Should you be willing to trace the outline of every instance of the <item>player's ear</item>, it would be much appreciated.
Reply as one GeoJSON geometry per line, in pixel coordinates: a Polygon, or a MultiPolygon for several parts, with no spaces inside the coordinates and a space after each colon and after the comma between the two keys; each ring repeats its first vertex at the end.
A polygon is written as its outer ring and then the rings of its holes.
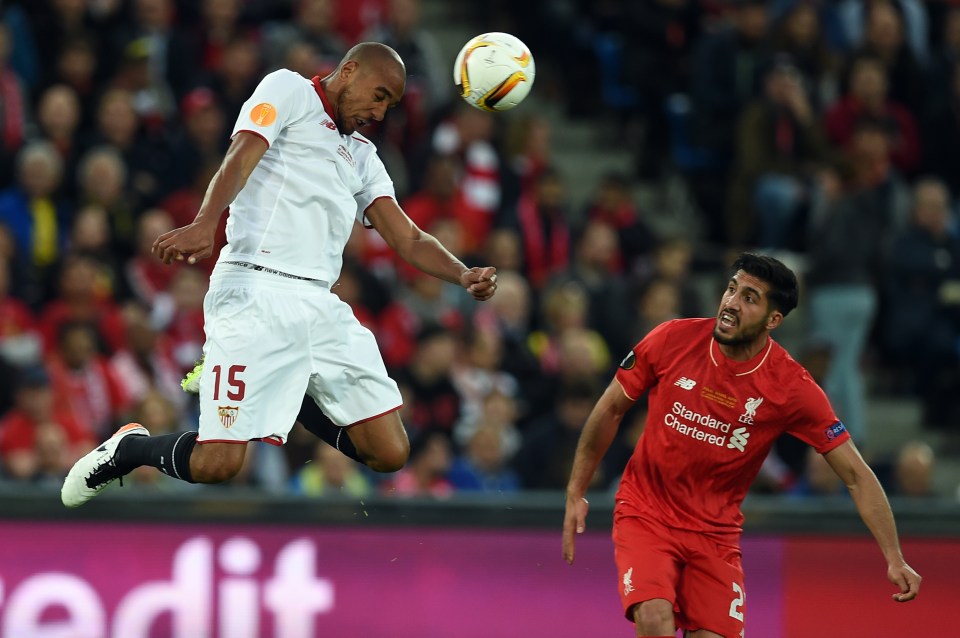
{"type": "Polygon", "coordinates": [[[780,325],[784,317],[782,313],[778,310],[774,310],[769,313],[766,326],[766,330],[772,330],[780,325]]]}
{"type": "Polygon", "coordinates": [[[346,79],[355,74],[359,66],[358,62],[354,60],[349,60],[341,66],[339,74],[342,79],[346,79]]]}

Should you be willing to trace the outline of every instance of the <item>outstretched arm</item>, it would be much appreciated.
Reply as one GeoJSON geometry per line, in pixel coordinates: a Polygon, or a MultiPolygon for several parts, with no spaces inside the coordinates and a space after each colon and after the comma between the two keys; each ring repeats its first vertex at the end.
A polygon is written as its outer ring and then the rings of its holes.
{"type": "Polygon", "coordinates": [[[609,385],[592,410],[580,436],[566,493],[566,508],[563,526],[563,556],[568,563],[573,564],[575,551],[575,535],[584,532],[588,505],[584,497],[599,464],[614,439],[625,412],[633,405],[633,401],[627,397],[619,383],[615,379],[609,385]]]}
{"type": "Polygon", "coordinates": [[[409,218],[392,198],[382,197],[371,204],[364,213],[366,217],[391,248],[404,260],[423,272],[452,283],[459,285],[468,290],[474,298],[482,301],[492,297],[496,289],[496,269],[492,267],[478,268],[468,268],[431,235],[422,230],[409,218]]]}
{"type": "Polygon", "coordinates": [[[888,564],[887,578],[900,588],[900,593],[894,594],[893,599],[899,602],[906,602],[916,598],[922,578],[904,560],[900,546],[893,514],[886,496],[874,473],[864,461],[852,441],[848,441],[824,455],[826,460],[846,485],[852,496],[861,517],[875,538],[888,564]]]}

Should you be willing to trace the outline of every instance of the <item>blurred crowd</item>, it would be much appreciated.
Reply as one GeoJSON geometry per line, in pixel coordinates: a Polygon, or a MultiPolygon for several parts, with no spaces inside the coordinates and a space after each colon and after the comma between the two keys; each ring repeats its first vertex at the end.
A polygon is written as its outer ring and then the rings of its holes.
{"type": "MultiPolygon", "coordinates": [[[[149,251],[157,235],[190,222],[222,157],[241,106],[265,73],[284,66],[308,78],[330,72],[352,43],[372,39],[394,46],[408,66],[407,92],[400,106],[366,134],[376,143],[409,216],[469,264],[497,266],[499,293],[487,304],[399,262],[375,232],[356,227],[334,290],[374,334],[406,401],[401,414],[412,441],[411,462],[398,474],[376,477],[297,427],[286,446],[251,445],[245,470],[233,483],[281,493],[415,496],[564,488],[581,426],[619,361],[654,325],[675,317],[713,315],[723,281],[706,297],[695,284],[697,273],[721,271],[726,254],[745,247],[787,254],[803,273],[810,339],[800,356],[819,379],[855,436],[867,440],[861,362],[870,355],[889,373],[890,387],[924,401],[927,427],[960,424],[960,238],[955,207],[960,181],[960,7],[947,2],[828,0],[613,0],[462,3],[449,12],[478,28],[515,32],[536,52],[539,96],[562,105],[567,117],[618,126],[622,145],[636,148],[636,164],[593,183],[585,206],[572,205],[569,180],[555,162],[551,120],[531,109],[493,116],[459,101],[436,32],[423,23],[421,0],[8,0],[0,5],[0,325],[0,479],[57,485],[76,458],[125,422],[137,420],[155,434],[196,427],[196,403],[179,389],[179,380],[200,356],[204,338],[202,304],[212,263],[162,265],[149,251]],[[695,196],[704,233],[661,234],[635,200],[636,184],[657,183],[668,175],[684,179],[695,196]]],[[[836,490],[821,483],[815,459],[786,440],[771,458],[760,489],[801,495],[836,490]]],[[[933,450],[915,441],[890,466],[888,486],[897,493],[930,494],[933,450]]],[[[643,402],[628,417],[597,478],[596,489],[612,489],[643,429],[643,402]]],[[[161,489],[184,489],[155,471],[136,472],[131,481],[161,489]]]]}

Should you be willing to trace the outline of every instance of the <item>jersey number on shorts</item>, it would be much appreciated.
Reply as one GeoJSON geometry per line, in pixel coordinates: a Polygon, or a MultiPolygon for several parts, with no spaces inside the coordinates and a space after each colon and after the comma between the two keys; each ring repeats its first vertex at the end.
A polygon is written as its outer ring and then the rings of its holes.
{"type": "Polygon", "coordinates": [[[730,605],[729,615],[742,623],[744,619],[743,614],[740,610],[744,602],[744,595],[742,587],[735,582],[732,584],[732,588],[737,597],[733,599],[730,605]]]}
{"type": "MultiPolygon", "coordinates": [[[[245,370],[247,366],[239,365],[231,365],[227,372],[227,378],[228,388],[226,395],[229,400],[235,401],[239,401],[243,399],[245,394],[245,382],[239,378],[239,374],[245,370]]],[[[221,365],[217,365],[212,368],[215,378],[215,382],[213,394],[213,400],[219,400],[222,371],[221,365]]]]}

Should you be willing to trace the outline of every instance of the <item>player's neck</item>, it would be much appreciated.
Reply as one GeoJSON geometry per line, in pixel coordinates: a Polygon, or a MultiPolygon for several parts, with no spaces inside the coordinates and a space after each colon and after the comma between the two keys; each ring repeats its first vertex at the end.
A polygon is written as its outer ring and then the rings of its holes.
{"type": "Polygon", "coordinates": [[[765,348],[768,344],[769,334],[765,333],[749,343],[733,345],[727,345],[717,342],[718,349],[726,358],[736,361],[743,362],[751,360],[765,348]]]}

